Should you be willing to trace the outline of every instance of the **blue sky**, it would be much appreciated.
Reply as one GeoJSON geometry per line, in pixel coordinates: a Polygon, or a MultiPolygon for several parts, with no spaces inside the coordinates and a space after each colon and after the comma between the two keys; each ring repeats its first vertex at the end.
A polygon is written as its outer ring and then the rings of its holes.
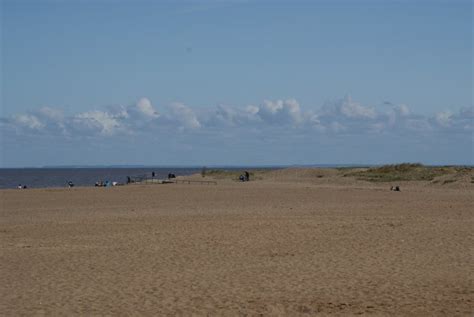
{"type": "Polygon", "coordinates": [[[2,149],[0,165],[4,167],[73,164],[233,165],[276,164],[368,163],[373,164],[412,161],[434,164],[473,164],[473,114],[472,1],[180,1],[65,1],[3,1],[1,9],[2,35],[1,47],[2,75],[0,126],[2,149]]]}

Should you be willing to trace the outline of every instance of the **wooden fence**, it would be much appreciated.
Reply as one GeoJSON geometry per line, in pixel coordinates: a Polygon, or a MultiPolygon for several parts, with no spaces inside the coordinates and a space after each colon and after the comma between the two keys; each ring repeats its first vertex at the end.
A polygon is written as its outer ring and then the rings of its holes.
{"type": "Polygon", "coordinates": [[[175,180],[171,182],[173,182],[177,184],[181,183],[184,184],[200,184],[213,185],[217,185],[217,182],[215,181],[208,181],[194,180],[176,179],[175,180]]]}
{"type": "Polygon", "coordinates": [[[217,185],[217,181],[198,180],[176,179],[167,179],[163,180],[153,177],[146,175],[139,175],[135,176],[130,176],[128,182],[127,180],[127,184],[165,184],[169,183],[178,184],[194,184],[213,185],[217,185]]]}

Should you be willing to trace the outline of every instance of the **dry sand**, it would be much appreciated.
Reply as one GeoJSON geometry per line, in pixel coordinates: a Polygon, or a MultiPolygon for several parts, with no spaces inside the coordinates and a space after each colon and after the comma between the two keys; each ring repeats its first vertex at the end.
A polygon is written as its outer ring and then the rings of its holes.
{"type": "Polygon", "coordinates": [[[119,315],[123,314],[201,316],[263,315],[268,316],[329,315],[351,315],[364,314],[405,316],[470,315],[474,314],[473,253],[473,202],[474,186],[447,188],[413,184],[397,192],[388,191],[388,184],[343,183],[279,181],[275,178],[247,183],[220,181],[218,185],[136,185],[108,188],[0,190],[0,315],[119,315]]]}

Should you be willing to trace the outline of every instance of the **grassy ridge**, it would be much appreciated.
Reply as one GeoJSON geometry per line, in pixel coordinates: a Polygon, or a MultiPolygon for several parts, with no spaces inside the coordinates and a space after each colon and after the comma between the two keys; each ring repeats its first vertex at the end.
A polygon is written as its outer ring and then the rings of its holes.
{"type": "Polygon", "coordinates": [[[365,170],[346,173],[344,176],[353,176],[360,180],[376,182],[407,181],[431,181],[436,177],[464,172],[468,172],[473,169],[470,167],[454,167],[450,166],[438,167],[431,167],[416,163],[401,163],[403,164],[387,165],[379,167],[369,168],[365,170]]]}
{"type": "MultiPolygon", "coordinates": [[[[206,170],[204,175],[218,179],[226,179],[239,180],[239,176],[244,174],[244,170],[229,170],[213,169],[209,169],[211,170],[206,170]]],[[[271,170],[267,169],[255,169],[251,170],[248,170],[250,176],[250,180],[259,180],[263,179],[264,174],[269,172],[271,170]]]]}
{"type": "MultiPolygon", "coordinates": [[[[443,166],[437,167],[429,166],[425,166],[419,163],[403,163],[401,164],[385,165],[377,167],[371,167],[361,168],[347,167],[332,169],[302,169],[304,175],[298,175],[306,179],[329,177],[352,177],[359,180],[374,182],[418,181],[431,181],[434,183],[448,184],[456,181],[464,174],[471,174],[471,182],[474,183],[474,167],[452,166],[443,166]],[[336,173],[321,174],[323,170],[331,170],[336,173]]],[[[205,176],[220,179],[238,180],[240,175],[244,174],[244,170],[234,170],[210,169],[205,171],[205,176]]],[[[249,170],[250,176],[250,180],[261,180],[273,175],[274,170],[268,169],[255,169],[249,170]]],[[[278,174],[278,177],[285,177],[278,174]]]]}

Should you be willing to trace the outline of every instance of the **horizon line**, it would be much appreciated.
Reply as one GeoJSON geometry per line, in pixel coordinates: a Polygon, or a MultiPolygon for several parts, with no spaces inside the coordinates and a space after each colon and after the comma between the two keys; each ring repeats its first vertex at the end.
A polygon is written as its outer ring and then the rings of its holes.
{"type": "Polygon", "coordinates": [[[192,164],[188,165],[184,164],[169,165],[137,164],[87,164],[83,165],[79,164],[51,165],[35,166],[22,166],[0,167],[0,169],[76,169],[99,168],[177,168],[200,169],[207,168],[205,169],[220,168],[278,168],[301,167],[326,167],[330,168],[331,167],[335,168],[340,167],[368,167],[403,164],[405,163],[412,164],[420,164],[431,167],[450,166],[459,166],[474,167],[474,163],[468,163],[454,164],[450,163],[446,164],[427,164],[419,162],[401,162],[395,163],[390,163],[329,163],[296,164],[254,164],[256,165],[244,164],[240,165],[236,164],[220,164],[200,165],[192,164]]]}

